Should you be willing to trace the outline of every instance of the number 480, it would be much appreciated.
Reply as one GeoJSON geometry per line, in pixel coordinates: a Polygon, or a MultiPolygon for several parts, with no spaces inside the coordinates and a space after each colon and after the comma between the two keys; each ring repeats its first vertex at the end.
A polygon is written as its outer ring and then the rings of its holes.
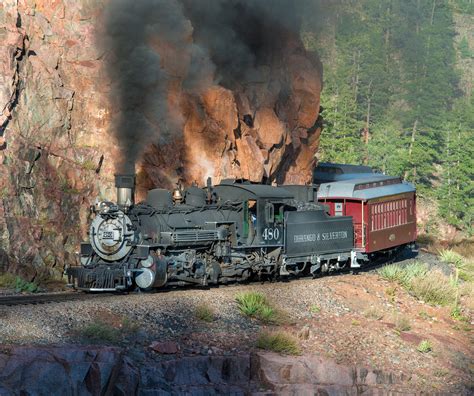
{"type": "Polygon", "coordinates": [[[266,241],[278,240],[280,236],[280,230],[277,228],[265,228],[262,235],[262,238],[266,241]]]}

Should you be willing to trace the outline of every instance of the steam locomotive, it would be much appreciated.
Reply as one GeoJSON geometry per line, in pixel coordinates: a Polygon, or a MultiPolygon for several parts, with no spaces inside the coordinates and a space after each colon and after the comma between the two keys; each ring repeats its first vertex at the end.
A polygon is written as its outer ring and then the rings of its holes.
{"type": "MultiPolygon", "coordinates": [[[[324,183],[307,186],[272,186],[228,179],[213,187],[209,181],[205,189],[192,186],[183,191],[178,188],[172,192],[162,189],[153,189],[148,192],[145,202],[134,204],[135,177],[131,175],[116,175],[117,202],[99,202],[92,208],[95,216],[90,226],[89,241],[81,244],[80,265],[66,269],[69,284],[80,291],[121,291],[136,288],[148,290],[165,286],[204,285],[255,279],[271,279],[303,275],[315,276],[344,268],[357,268],[369,262],[374,255],[391,252],[401,246],[413,243],[416,237],[416,222],[413,216],[409,225],[393,223],[387,243],[374,227],[367,229],[379,213],[371,213],[378,203],[377,194],[347,197],[342,197],[341,191],[348,191],[348,183],[357,186],[361,185],[361,178],[356,176],[345,180],[327,179],[324,183]],[[327,192],[341,190],[335,197],[327,192]],[[338,187],[327,188],[328,183],[338,187]],[[357,214],[349,211],[361,209],[357,214]]],[[[413,187],[406,183],[398,183],[382,175],[364,175],[370,182],[366,189],[384,189],[385,185],[392,186],[385,196],[383,202],[400,201],[402,196],[415,196],[413,187]]],[[[324,174],[331,168],[323,164],[315,169],[315,178],[325,166],[324,174]]]]}

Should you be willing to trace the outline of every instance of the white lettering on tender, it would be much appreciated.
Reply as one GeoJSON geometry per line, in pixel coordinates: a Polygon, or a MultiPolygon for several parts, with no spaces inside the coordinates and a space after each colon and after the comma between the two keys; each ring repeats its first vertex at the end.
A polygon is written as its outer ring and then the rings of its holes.
{"type": "Polygon", "coordinates": [[[323,241],[339,239],[347,239],[348,235],[347,231],[341,231],[337,232],[333,232],[313,234],[304,234],[294,235],[294,243],[316,242],[317,241],[323,240],[323,241]]]}

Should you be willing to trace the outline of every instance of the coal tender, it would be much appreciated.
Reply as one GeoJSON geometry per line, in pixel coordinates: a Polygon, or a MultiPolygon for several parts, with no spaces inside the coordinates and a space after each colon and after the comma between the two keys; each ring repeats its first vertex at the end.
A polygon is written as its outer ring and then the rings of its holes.
{"type": "Polygon", "coordinates": [[[80,265],[66,270],[70,285],[77,289],[89,291],[115,291],[137,289],[147,290],[166,286],[205,285],[256,279],[273,279],[301,275],[317,275],[354,265],[352,218],[348,217],[329,217],[323,205],[302,203],[296,194],[284,188],[226,179],[214,187],[210,183],[203,189],[193,186],[185,190],[178,188],[172,192],[160,188],[149,191],[145,202],[134,204],[135,177],[131,175],[116,175],[117,202],[99,202],[92,209],[95,216],[90,226],[89,241],[81,244],[80,265]]]}

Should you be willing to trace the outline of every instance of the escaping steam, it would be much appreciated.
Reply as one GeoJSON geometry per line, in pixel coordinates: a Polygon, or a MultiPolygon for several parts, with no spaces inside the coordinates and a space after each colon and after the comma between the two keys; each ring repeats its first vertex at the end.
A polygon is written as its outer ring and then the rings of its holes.
{"type": "Polygon", "coordinates": [[[242,86],[249,82],[265,79],[258,66],[272,61],[272,57],[280,57],[282,40],[299,33],[301,15],[317,2],[308,0],[198,0],[112,0],[105,11],[105,31],[99,39],[99,44],[107,53],[107,69],[112,85],[110,102],[115,116],[112,122],[112,128],[118,139],[123,157],[117,165],[119,172],[134,172],[135,163],[149,144],[172,139],[181,133],[182,121],[179,96],[175,94],[177,77],[181,77],[179,92],[194,95],[216,83],[231,89],[238,85],[242,86]]]}

